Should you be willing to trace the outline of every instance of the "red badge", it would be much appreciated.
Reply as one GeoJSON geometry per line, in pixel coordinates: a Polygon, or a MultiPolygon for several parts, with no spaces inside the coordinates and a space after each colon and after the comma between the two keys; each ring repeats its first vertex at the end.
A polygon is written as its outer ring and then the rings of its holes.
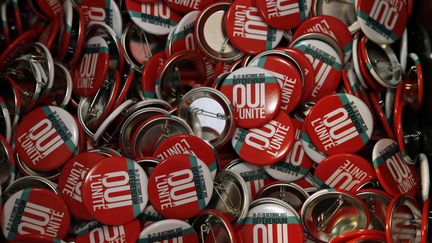
{"type": "Polygon", "coordinates": [[[232,3],[226,14],[225,25],[227,34],[233,46],[242,51],[249,54],[257,54],[263,51],[273,49],[279,43],[283,36],[283,32],[272,28],[259,16],[257,7],[255,6],[255,2],[251,0],[238,0],[232,3]]]}
{"type": "Polygon", "coordinates": [[[81,235],[76,238],[74,242],[77,243],[100,242],[136,242],[138,239],[141,230],[141,226],[139,220],[135,220],[123,225],[117,225],[111,226],[105,225],[96,228],[85,234],[81,235]]]}
{"type": "Polygon", "coordinates": [[[353,39],[350,32],[345,24],[341,21],[335,17],[323,15],[314,17],[308,19],[297,28],[294,34],[293,38],[294,40],[303,35],[309,33],[319,33],[324,34],[336,40],[340,48],[344,50],[345,56],[345,61],[349,59],[351,55],[352,43],[353,39]]]}
{"type": "Polygon", "coordinates": [[[112,28],[118,37],[122,36],[122,32],[123,26],[121,12],[115,0],[96,1],[92,0],[80,0],[80,7],[84,16],[85,26],[89,26],[91,22],[97,22],[106,24],[112,28]]]}
{"type": "Polygon", "coordinates": [[[213,193],[213,180],[209,168],[201,160],[196,157],[191,155],[182,154],[172,156],[165,160],[155,167],[149,179],[148,189],[150,202],[158,213],[167,218],[188,219],[195,216],[206,207],[213,193]]]}
{"type": "Polygon", "coordinates": [[[306,131],[312,142],[318,150],[328,155],[342,153],[355,153],[365,146],[371,137],[373,129],[373,120],[372,115],[365,103],[355,96],[341,93],[327,96],[317,102],[312,108],[305,121],[306,131]]]}
{"type": "Polygon", "coordinates": [[[377,177],[381,185],[390,195],[395,196],[404,193],[415,196],[419,187],[419,179],[417,175],[415,167],[406,163],[403,158],[398,145],[396,142],[390,139],[385,138],[378,141],[375,145],[372,153],[373,165],[375,169],[377,177]]]}
{"type": "Polygon", "coordinates": [[[292,182],[304,177],[308,171],[313,167],[313,161],[309,158],[305,152],[301,142],[300,137],[302,125],[298,120],[292,119],[292,122],[295,129],[295,142],[292,148],[286,157],[284,161],[278,162],[269,166],[265,166],[265,169],[268,174],[275,179],[279,180],[284,181],[292,182]]]}
{"type": "Polygon", "coordinates": [[[182,242],[197,243],[199,242],[197,233],[191,225],[187,222],[175,219],[166,219],[154,223],[144,228],[141,232],[139,236],[139,242],[160,242],[163,238],[163,242],[172,243],[182,242]]]}
{"type": "Polygon", "coordinates": [[[97,162],[102,159],[106,158],[106,156],[98,153],[92,152],[84,152],[74,157],[66,163],[61,172],[59,178],[58,185],[65,203],[67,204],[71,214],[79,219],[86,220],[90,220],[91,216],[85,208],[82,201],[81,191],[81,187],[85,177],[87,173],[91,168],[97,162]]]}
{"type": "Polygon", "coordinates": [[[110,157],[98,161],[90,170],[87,174],[82,187],[82,192],[83,202],[88,212],[98,221],[104,224],[113,225],[118,225],[127,223],[138,217],[145,208],[148,202],[147,185],[148,180],[144,170],[135,162],[124,157],[110,157]]]}
{"type": "Polygon", "coordinates": [[[322,161],[315,169],[314,177],[322,183],[320,188],[333,188],[338,190],[355,191],[362,185],[367,182],[375,179],[375,172],[370,162],[357,155],[351,154],[339,154],[330,156],[322,161]]]}
{"type": "Polygon", "coordinates": [[[18,126],[16,132],[16,141],[15,139],[16,150],[21,160],[30,168],[37,171],[44,171],[48,172],[61,167],[65,163],[76,153],[77,149],[79,133],[77,124],[74,118],[65,110],[59,107],[51,106],[44,106],[34,110],[23,118],[22,122],[18,126]]]}
{"type": "Polygon", "coordinates": [[[276,242],[293,243],[304,242],[304,232],[303,227],[295,211],[277,203],[262,203],[255,206],[250,209],[246,218],[242,223],[237,233],[241,242],[276,242]]]}
{"type": "Polygon", "coordinates": [[[48,237],[61,239],[66,236],[70,225],[70,215],[67,206],[61,198],[52,191],[42,188],[31,188],[18,191],[8,198],[4,205],[2,217],[2,231],[7,240],[18,240],[25,235],[42,235],[48,237]]]}
{"type": "Polygon", "coordinates": [[[200,138],[193,135],[183,134],[179,134],[170,137],[158,144],[153,154],[153,157],[156,157],[161,160],[165,160],[174,155],[183,154],[190,154],[198,158],[204,162],[209,168],[213,178],[216,174],[218,167],[218,157],[217,152],[211,145],[200,138]]]}
{"type": "Polygon", "coordinates": [[[162,1],[154,3],[141,3],[137,1],[133,0],[126,0],[125,3],[126,10],[127,10],[132,21],[139,27],[143,30],[151,34],[158,35],[165,35],[169,34],[170,30],[175,27],[180,20],[182,16],[172,10],[162,1]]]}
{"type": "Polygon", "coordinates": [[[90,96],[95,95],[102,85],[107,76],[109,65],[110,57],[109,52],[109,48],[108,44],[104,38],[100,36],[96,36],[90,38],[86,43],[83,48],[83,55],[80,63],[74,70],[73,89],[74,93],[78,96],[90,96]]]}
{"type": "Polygon", "coordinates": [[[300,40],[293,43],[292,48],[298,49],[305,54],[308,58],[310,62],[314,64],[315,78],[314,87],[309,100],[315,101],[321,99],[322,97],[335,91],[338,86],[341,79],[342,61],[336,49],[335,49],[327,43],[321,40],[317,39],[303,39],[305,40],[300,40]]]}
{"type": "Polygon", "coordinates": [[[165,60],[165,54],[162,50],[161,52],[156,53],[153,55],[151,57],[144,66],[142,74],[141,85],[141,89],[142,87],[144,97],[150,99],[156,99],[155,86],[159,71],[163,64],[165,60]]]}
{"type": "Polygon", "coordinates": [[[384,0],[372,0],[368,1],[356,0],[355,3],[358,21],[362,30],[369,39],[379,44],[391,44],[398,40],[402,35],[406,27],[408,18],[407,13],[406,0],[396,0],[392,1],[384,0]]]}
{"type": "Polygon", "coordinates": [[[241,127],[248,128],[254,128],[263,125],[273,118],[278,113],[281,102],[281,88],[276,78],[268,71],[262,68],[254,67],[243,67],[233,72],[225,78],[220,89],[232,103],[235,109],[236,117],[236,124],[241,127]]]}
{"type": "Polygon", "coordinates": [[[284,112],[279,112],[274,118],[267,123],[257,128],[251,129],[238,128],[235,133],[232,139],[232,146],[237,153],[243,160],[256,165],[270,165],[282,160],[293,146],[295,139],[295,127],[294,127],[290,117],[284,112]]]}
{"type": "Polygon", "coordinates": [[[262,0],[257,0],[256,3],[261,15],[265,21],[267,23],[274,28],[277,29],[289,30],[294,28],[301,24],[309,15],[312,0],[278,0],[274,1],[262,0]]]}
{"type": "Polygon", "coordinates": [[[281,102],[280,109],[288,113],[292,112],[296,108],[299,103],[302,96],[303,86],[303,80],[299,70],[295,66],[294,64],[290,62],[285,58],[281,56],[277,55],[265,55],[249,63],[248,66],[255,66],[263,68],[269,71],[273,76],[277,78],[282,91],[281,96],[281,102]]]}

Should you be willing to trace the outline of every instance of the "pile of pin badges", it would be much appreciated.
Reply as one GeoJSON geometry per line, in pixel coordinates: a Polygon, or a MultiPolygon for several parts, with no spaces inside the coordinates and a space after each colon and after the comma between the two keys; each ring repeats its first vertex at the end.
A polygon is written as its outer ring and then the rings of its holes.
{"type": "Polygon", "coordinates": [[[412,10],[413,1],[397,0],[255,0],[218,1],[92,0],[7,0],[0,3],[0,80],[0,176],[2,241],[23,242],[256,242],[426,242],[431,239],[431,212],[429,198],[429,164],[422,145],[429,140],[418,121],[423,100],[423,75],[419,56],[408,51],[406,25],[412,10]]]}

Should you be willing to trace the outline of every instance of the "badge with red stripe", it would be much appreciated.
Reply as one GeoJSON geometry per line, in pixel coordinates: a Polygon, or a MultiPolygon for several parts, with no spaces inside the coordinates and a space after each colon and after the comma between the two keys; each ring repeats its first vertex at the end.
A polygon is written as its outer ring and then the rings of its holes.
{"type": "Polygon", "coordinates": [[[213,193],[213,180],[209,169],[205,163],[195,156],[186,154],[181,154],[170,156],[155,167],[150,176],[148,185],[149,199],[156,211],[166,218],[187,219],[194,217],[202,210],[206,207],[213,193]]]}
{"type": "Polygon", "coordinates": [[[109,157],[101,160],[94,165],[87,174],[84,182],[82,186],[82,194],[83,202],[88,212],[99,222],[110,225],[118,225],[127,223],[138,217],[144,210],[148,202],[147,185],[148,180],[145,171],[135,162],[124,157],[109,157]]]}

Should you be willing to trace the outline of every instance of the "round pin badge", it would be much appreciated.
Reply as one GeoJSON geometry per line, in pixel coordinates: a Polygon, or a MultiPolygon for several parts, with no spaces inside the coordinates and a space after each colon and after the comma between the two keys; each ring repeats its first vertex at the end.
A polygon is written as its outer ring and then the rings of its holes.
{"type": "Polygon", "coordinates": [[[298,27],[294,33],[293,40],[294,40],[305,34],[310,33],[319,33],[324,34],[336,40],[340,48],[344,50],[345,55],[344,59],[346,63],[351,57],[352,43],[353,39],[351,34],[346,25],[341,21],[337,18],[332,16],[326,15],[322,15],[310,18],[309,18],[303,23],[298,27]]]}
{"type": "Polygon", "coordinates": [[[317,34],[313,33],[311,34],[307,34],[296,40],[291,44],[291,48],[294,48],[304,53],[311,63],[314,63],[313,69],[314,67],[315,78],[314,87],[309,100],[313,100],[315,101],[336,90],[341,79],[341,74],[343,62],[343,56],[339,55],[337,43],[329,37],[322,34],[317,34]],[[329,43],[334,42],[336,46],[329,43]]]}
{"type": "Polygon", "coordinates": [[[203,9],[197,19],[194,32],[197,46],[201,52],[211,59],[224,62],[229,62],[240,59],[243,55],[243,53],[232,45],[225,30],[225,14],[231,4],[230,2],[218,1],[203,9]]]}
{"type": "Polygon", "coordinates": [[[224,215],[233,225],[244,220],[247,214],[249,205],[251,200],[249,194],[248,186],[242,176],[238,173],[233,170],[223,169],[219,170],[214,179],[214,192],[210,201],[207,208],[216,210],[224,215]]]}
{"type": "Polygon", "coordinates": [[[211,145],[200,138],[193,135],[183,134],[179,134],[171,137],[158,144],[153,154],[153,157],[156,157],[161,160],[165,160],[174,155],[183,154],[190,154],[198,158],[206,164],[210,170],[213,178],[216,174],[218,167],[218,160],[219,160],[217,152],[211,145]]]}
{"type": "Polygon", "coordinates": [[[312,108],[305,123],[306,131],[312,142],[318,150],[326,154],[351,153],[355,153],[365,146],[371,137],[373,129],[373,118],[369,109],[365,103],[358,98],[352,95],[339,93],[327,96],[317,102],[312,108]]]}
{"type": "Polygon", "coordinates": [[[81,187],[87,173],[92,167],[95,164],[100,160],[106,158],[106,156],[98,153],[92,152],[85,152],[79,154],[68,161],[63,167],[60,174],[58,182],[59,189],[61,192],[62,197],[70,210],[70,213],[77,218],[84,220],[88,220],[91,219],[91,216],[86,209],[83,203],[81,192],[81,187]]]}
{"type": "Polygon", "coordinates": [[[138,217],[145,208],[148,201],[147,185],[148,181],[147,176],[142,168],[135,162],[124,157],[115,157],[106,158],[98,161],[88,172],[81,187],[82,198],[85,207],[90,214],[98,221],[104,224],[111,225],[118,225],[127,223],[138,217]]]}
{"type": "Polygon", "coordinates": [[[138,242],[157,242],[162,239],[169,242],[188,242],[195,243],[199,242],[198,234],[190,224],[184,221],[176,219],[167,219],[160,221],[156,222],[144,228],[140,233],[138,242]]]}
{"type": "Polygon", "coordinates": [[[424,228],[422,230],[422,211],[416,199],[412,196],[405,194],[399,194],[398,196],[394,197],[389,206],[387,210],[386,225],[386,230],[385,228],[387,242],[393,243],[398,242],[407,242],[411,241],[416,242],[422,242],[423,234],[425,233],[424,228]]]}
{"type": "Polygon", "coordinates": [[[62,239],[67,235],[70,224],[70,215],[67,207],[62,198],[46,188],[28,188],[17,191],[7,199],[4,205],[1,223],[3,234],[7,240],[20,240],[21,237],[27,235],[40,235],[48,237],[62,239]]]}
{"type": "Polygon", "coordinates": [[[80,6],[82,13],[84,16],[85,25],[88,26],[92,22],[97,22],[104,23],[108,25],[113,29],[119,39],[122,34],[123,25],[121,12],[115,0],[100,1],[84,0],[80,0],[80,6]]]}
{"type": "Polygon", "coordinates": [[[352,192],[357,190],[359,186],[363,185],[364,183],[375,179],[375,172],[370,162],[357,155],[351,154],[343,154],[339,154],[330,156],[323,160],[316,168],[314,174],[315,178],[324,184],[320,188],[332,188],[340,190],[344,190],[352,192]]]}
{"type": "Polygon", "coordinates": [[[23,162],[30,168],[34,170],[47,172],[59,168],[65,163],[77,152],[78,138],[78,126],[74,118],[65,110],[59,107],[51,106],[44,106],[34,110],[25,116],[22,122],[17,126],[15,144],[17,152],[23,162]]]}
{"type": "Polygon", "coordinates": [[[391,139],[383,138],[376,143],[373,149],[372,155],[373,163],[377,177],[382,187],[390,194],[394,196],[404,193],[414,196],[417,192],[419,187],[418,177],[414,165],[408,165],[404,160],[400,151],[397,143],[391,139]]]}
{"type": "Polygon", "coordinates": [[[303,80],[302,74],[295,65],[287,58],[281,55],[278,55],[279,52],[266,51],[258,55],[249,62],[247,66],[254,67],[258,67],[263,68],[270,72],[277,80],[281,88],[281,100],[280,109],[288,113],[292,112],[297,106],[300,102],[302,96],[303,88],[303,80]]]}
{"type": "Polygon", "coordinates": [[[240,225],[239,223],[237,232],[240,242],[267,242],[276,238],[282,242],[304,242],[304,231],[298,215],[294,208],[281,200],[270,198],[260,198],[251,203],[247,217],[240,225]]]}
{"type": "Polygon", "coordinates": [[[223,214],[218,211],[210,209],[206,209],[199,214],[194,220],[192,225],[197,232],[199,232],[201,242],[209,242],[216,241],[238,243],[236,233],[233,226],[223,214]]]}
{"type": "Polygon", "coordinates": [[[305,201],[301,210],[301,219],[306,230],[317,240],[325,242],[329,242],[330,238],[349,232],[363,229],[367,229],[370,220],[368,210],[365,203],[358,196],[346,191],[339,191],[332,189],[327,189],[316,192],[305,201]],[[350,224],[346,224],[347,221],[353,222],[350,224]]]}
{"type": "Polygon", "coordinates": [[[104,225],[93,229],[87,233],[81,235],[76,238],[74,242],[76,243],[97,242],[107,242],[111,241],[114,242],[118,241],[131,242],[136,242],[140,236],[141,226],[139,220],[134,220],[126,224],[120,225],[104,225]]]}
{"type": "Polygon", "coordinates": [[[278,162],[269,166],[264,167],[265,171],[274,179],[286,182],[290,182],[295,181],[305,176],[305,174],[313,167],[313,162],[308,156],[305,152],[300,139],[302,123],[297,120],[293,119],[292,122],[295,129],[295,141],[292,148],[286,157],[284,161],[278,162]]]}
{"type": "Polygon", "coordinates": [[[103,37],[99,36],[93,36],[88,39],[85,44],[82,51],[83,55],[80,64],[74,69],[73,74],[73,90],[76,95],[81,96],[91,96],[96,94],[103,84],[107,75],[109,67],[110,55],[109,51],[109,47],[106,41],[103,37]]]}
{"type": "Polygon", "coordinates": [[[181,20],[181,15],[175,12],[167,5],[163,1],[152,3],[141,3],[137,1],[131,0],[125,0],[125,6],[127,11],[132,21],[139,27],[146,32],[156,35],[167,35],[177,24],[181,20]]]}
{"type": "Polygon", "coordinates": [[[236,119],[236,123],[239,127],[248,128],[256,128],[270,121],[279,111],[281,102],[281,88],[276,78],[268,71],[262,68],[256,67],[243,67],[233,72],[226,77],[221,86],[220,91],[226,95],[233,105],[234,107],[236,119]]]}
{"type": "Polygon", "coordinates": [[[227,12],[225,18],[225,24],[226,32],[233,46],[242,51],[248,54],[257,54],[263,51],[272,49],[278,45],[281,40],[283,35],[283,31],[272,28],[262,19],[256,6],[254,1],[250,0],[240,0],[232,3],[227,12]]]}
{"type": "Polygon", "coordinates": [[[187,219],[194,217],[202,210],[206,207],[209,202],[213,192],[213,181],[210,170],[205,163],[195,156],[184,154],[180,154],[169,157],[156,166],[150,176],[148,185],[149,199],[156,211],[166,218],[187,219]]]}
{"type": "Polygon", "coordinates": [[[312,0],[295,0],[285,1],[281,0],[273,1],[257,0],[256,4],[260,14],[266,23],[267,23],[272,27],[276,29],[290,30],[298,26],[307,19],[310,11],[312,0]]]}
{"type": "Polygon", "coordinates": [[[243,160],[256,165],[270,165],[280,161],[285,157],[292,147],[295,141],[295,128],[292,123],[291,118],[284,112],[279,112],[271,121],[257,128],[250,129],[240,128],[236,129],[235,133],[231,141],[233,147],[236,152],[243,160]]]}
{"type": "Polygon", "coordinates": [[[355,3],[358,21],[362,30],[369,39],[379,44],[391,44],[398,40],[402,35],[406,27],[408,18],[407,13],[406,1],[402,0],[389,1],[385,0],[380,0],[366,1],[356,0],[355,3]]]}
{"type": "Polygon", "coordinates": [[[386,217],[387,209],[392,199],[392,197],[384,191],[375,189],[362,189],[356,192],[356,194],[359,197],[365,202],[369,210],[370,217],[370,221],[369,230],[375,230],[384,231],[386,224],[386,217]]]}

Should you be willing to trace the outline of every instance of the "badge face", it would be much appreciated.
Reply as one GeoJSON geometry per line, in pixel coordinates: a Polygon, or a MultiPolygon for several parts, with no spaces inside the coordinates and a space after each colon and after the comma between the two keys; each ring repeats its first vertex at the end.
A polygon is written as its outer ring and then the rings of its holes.
{"type": "Polygon", "coordinates": [[[179,220],[175,219],[168,219],[156,222],[146,227],[141,231],[138,242],[158,242],[162,239],[167,242],[189,242],[194,243],[198,242],[198,234],[191,225],[184,221],[179,220]]]}
{"type": "Polygon", "coordinates": [[[336,90],[338,86],[341,79],[342,61],[337,51],[331,46],[327,43],[323,41],[316,39],[306,39],[293,42],[292,48],[299,50],[304,53],[309,60],[313,64],[315,75],[315,80],[314,87],[309,100],[318,100],[324,96],[331,93],[336,90]]]}
{"type": "Polygon", "coordinates": [[[110,157],[98,161],[88,172],[82,185],[82,196],[83,202],[88,212],[99,222],[109,225],[118,225],[127,223],[138,217],[145,208],[147,204],[148,200],[147,186],[148,180],[144,170],[135,162],[124,157],[110,157]]]}
{"type": "Polygon", "coordinates": [[[312,142],[318,150],[328,155],[342,153],[355,153],[365,146],[371,137],[373,129],[373,121],[371,112],[364,102],[351,94],[337,94],[329,95],[318,101],[312,108],[305,121],[306,131],[312,142]]]}
{"type": "Polygon", "coordinates": [[[84,46],[82,51],[83,55],[80,64],[74,69],[73,90],[76,95],[81,96],[90,96],[95,95],[102,85],[108,73],[110,57],[108,44],[104,38],[100,36],[95,36],[88,39],[84,46]]]}
{"type": "Polygon", "coordinates": [[[105,23],[113,29],[119,39],[123,31],[122,30],[123,26],[121,12],[115,0],[98,1],[86,0],[80,0],[80,8],[84,17],[85,25],[86,27],[92,22],[96,22],[105,23]]]}
{"type": "Polygon", "coordinates": [[[158,35],[167,35],[177,24],[181,19],[181,15],[173,11],[162,1],[154,3],[141,3],[137,1],[131,0],[126,0],[125,5],[129,15],[132,21],[143,30],[151,34],[158,35]]]}
{"type": "Polygon", "coordinates": [[[292,122],[295,129],[295,141],[292,148],[286,157],[284,161],[278,162],[269,166],[264,167],[266,172],[273,178],[277,180],[288,182],[292,182],[304,177],[307,172],[312,168],[313,162],[308,156],[305,152],[300,139],[301,131],[302,124],[298,120],[292,119],[292,122]]]}
{"type": "Polygon", "coordinates": [[[361,28],[367,37],[376,43],[381,44],[390,44],[395,42],[402,36],[407,24],[408,14],[407,12],[406,1],[402,0],[389,1],[387,0],[376,0],[366,1],[356,0],[355,4],[357,12],[357,18],[361,28]]]}
{"type": "Polygon", "coordinates": [[[155,149],[153,156],[161,160],[165,160],[174,155],[183,154],[189,154],[194,156],[198,158],[204,162],[209,168],[213,178],[216,174],[218,166],[218,162],[217,153],[215,149],[209,144],[200,138],[193,135],[183,134],[178,134],[180,135],[175,135],[161,142],[155,149]]]}
{"type": "Polygon", "coordinates": [[[274,203],[264,203],[251,208],[250,209],[246,218],[241,225],[237,232],[240,238],[246,242],[269,242],[278,240],[285,243],[294,242],[304,242],[304,232],[303,227],[299,219],[294,210],[290,210],[282,205],[274,203]]]}
{"type": "Polygon", "coordinates": [[[25,116],[23,120],[18,126],[16,131],[17,133],[15,143],[17,152],[20,158],[30,169],[47,172],[59,168],[65,163],[76,153],[77,149],[79,133],[78,126],[74,118],[65,110],[59,107],[51,106],[44,106],[34,110],[25,116]]]}
{"type": "Polygon", "coordinates": [[[232,145],[237,154],[245,161],[257,165],[270,165],[282,160],[293,146],[295,139],[295,128],[292,123],[291,118],[284,112],[279,112],[274,118],[267,123],[257,128],[250,129],[240,128],[236,129],[235,133],[232,139],[232,145]]]}
{"type": "Polygon", "coordinates": [[[22,236],[29,235],[39,235],[61,239],[65,237],[68,231],[70,223],[70,215],[67,206],[60,197],[50,190],[42,188],[27,188],[19,191],[11,195],[4,205],[2,217],[2,226],[3,234],[7,240],[19,240],[22,236]]]}
{"type": "Polygon", "coordinates": [[[99,242],[136,242],[138,239],[140,233],[141,227],[139,220],[136,219],[126,224],[122,225],[104,225],[96,228],[85,234],[81,235],[75,239],[75,243],[99,242]]]}
{"type": "Polygon", "coordinates": [[[344,50],[345,56],[345,61],[349,60],[351,56],[352,43],[353,39],[350,32],[347,27],[343,22],[336,18],[332,16],[327,16],[323,15],[314,17],[308,19],[297,28],[292,39],[296,39],[301,36],[308,33],[317,33],[324,34],[336,40],[340,48],[344,50]]]}
{"type": "Polygon", "coordinates": [[[287,1],[281,0],[271,1],[261,0],[257,0],[256,3],[261,15],[267,24],[276,29],[290,30],[296,27],[306,20],[309,15],[309,13],[311,6],[312,0],[291,0],[287,1]]]}
{"type": "Polygon", "coordinates": [[[236,124],[241,127],[246,128],[256,128],[268,122],[278,113],[281,102],[281,88],[276,78],[268,71],[262,68],[256,67],[244,67],[232,72],[223,82],[220,91],[226,95],[233,105],[235,109],[236,118],[236,124]]]}
{"type": "Polygon", "coordinates": [[[265,55],[248,63],[248,66],[256,66],[268,70],[277,80],[281,88],[281,100],[280,109],[288,113],[289,113],[295,109],[299,103],[301,99],[303,90],[303,80],[301,75],[298,69],[290,62],[287,59],[277,55],[265,55]]]}
{"type": "Polygon", "coordinates": [[[225,26],[229,39],[234,46],[240,50],[248,54],[257,54],[263,51],[273,49],[281,40],[284,33],[280,30],[272,29],[261,17],[258,12],[258,8],[255,6],[255,2],[251,0],[240,0],[232,3],[226,14],[225,21],[225,26]]]}
{"type": "Polygon", "coordinates": [[[338,189],[338,190],[355,191],[359,188],[358,187],[371,180],[375,179],[375,173],[371,163],[359,156],[352,154],[338,154],[330,156],[321,162],[316,168],[314,173],[314,177],[322,182],[322,187],[338,189]]]}
{"type": "Polygon", "coordinates": [[[181,154],[172,156],[158,164],[150,175],[148,189],[150,201],[156,211],[166,218],[187,219],[194,217],[207,206],[212,195],[213,191],[213,180],[209,169],[204,162],[194,156],[186,154],[181,154]]]}
{"type": "Polygon", "coordinates": [[[404,193],[415,196],[419,187],[419,180],[414,165],[408,165],[404,160],[397,143],[393,140],[385,138],[378,141],[375,145],[372,154],[373,164],[378,179],[381,185],[390,195],[395,196],[404,193]]]}
{"type": "Polygon", "coordinates": [[[74,157],[67,162],[63,167],[59,177],[58,185],[62,196],[70,211],[72,215],[80,219],[85,220],[90,220],[91,216],[85,208],[83,202],[81,192],[81,187],[85,177],[87,173],[92,167],[97,162],[102,159],[106,158],[106,156],[98,153],[92,152],[84,152],[74,157]]]}

